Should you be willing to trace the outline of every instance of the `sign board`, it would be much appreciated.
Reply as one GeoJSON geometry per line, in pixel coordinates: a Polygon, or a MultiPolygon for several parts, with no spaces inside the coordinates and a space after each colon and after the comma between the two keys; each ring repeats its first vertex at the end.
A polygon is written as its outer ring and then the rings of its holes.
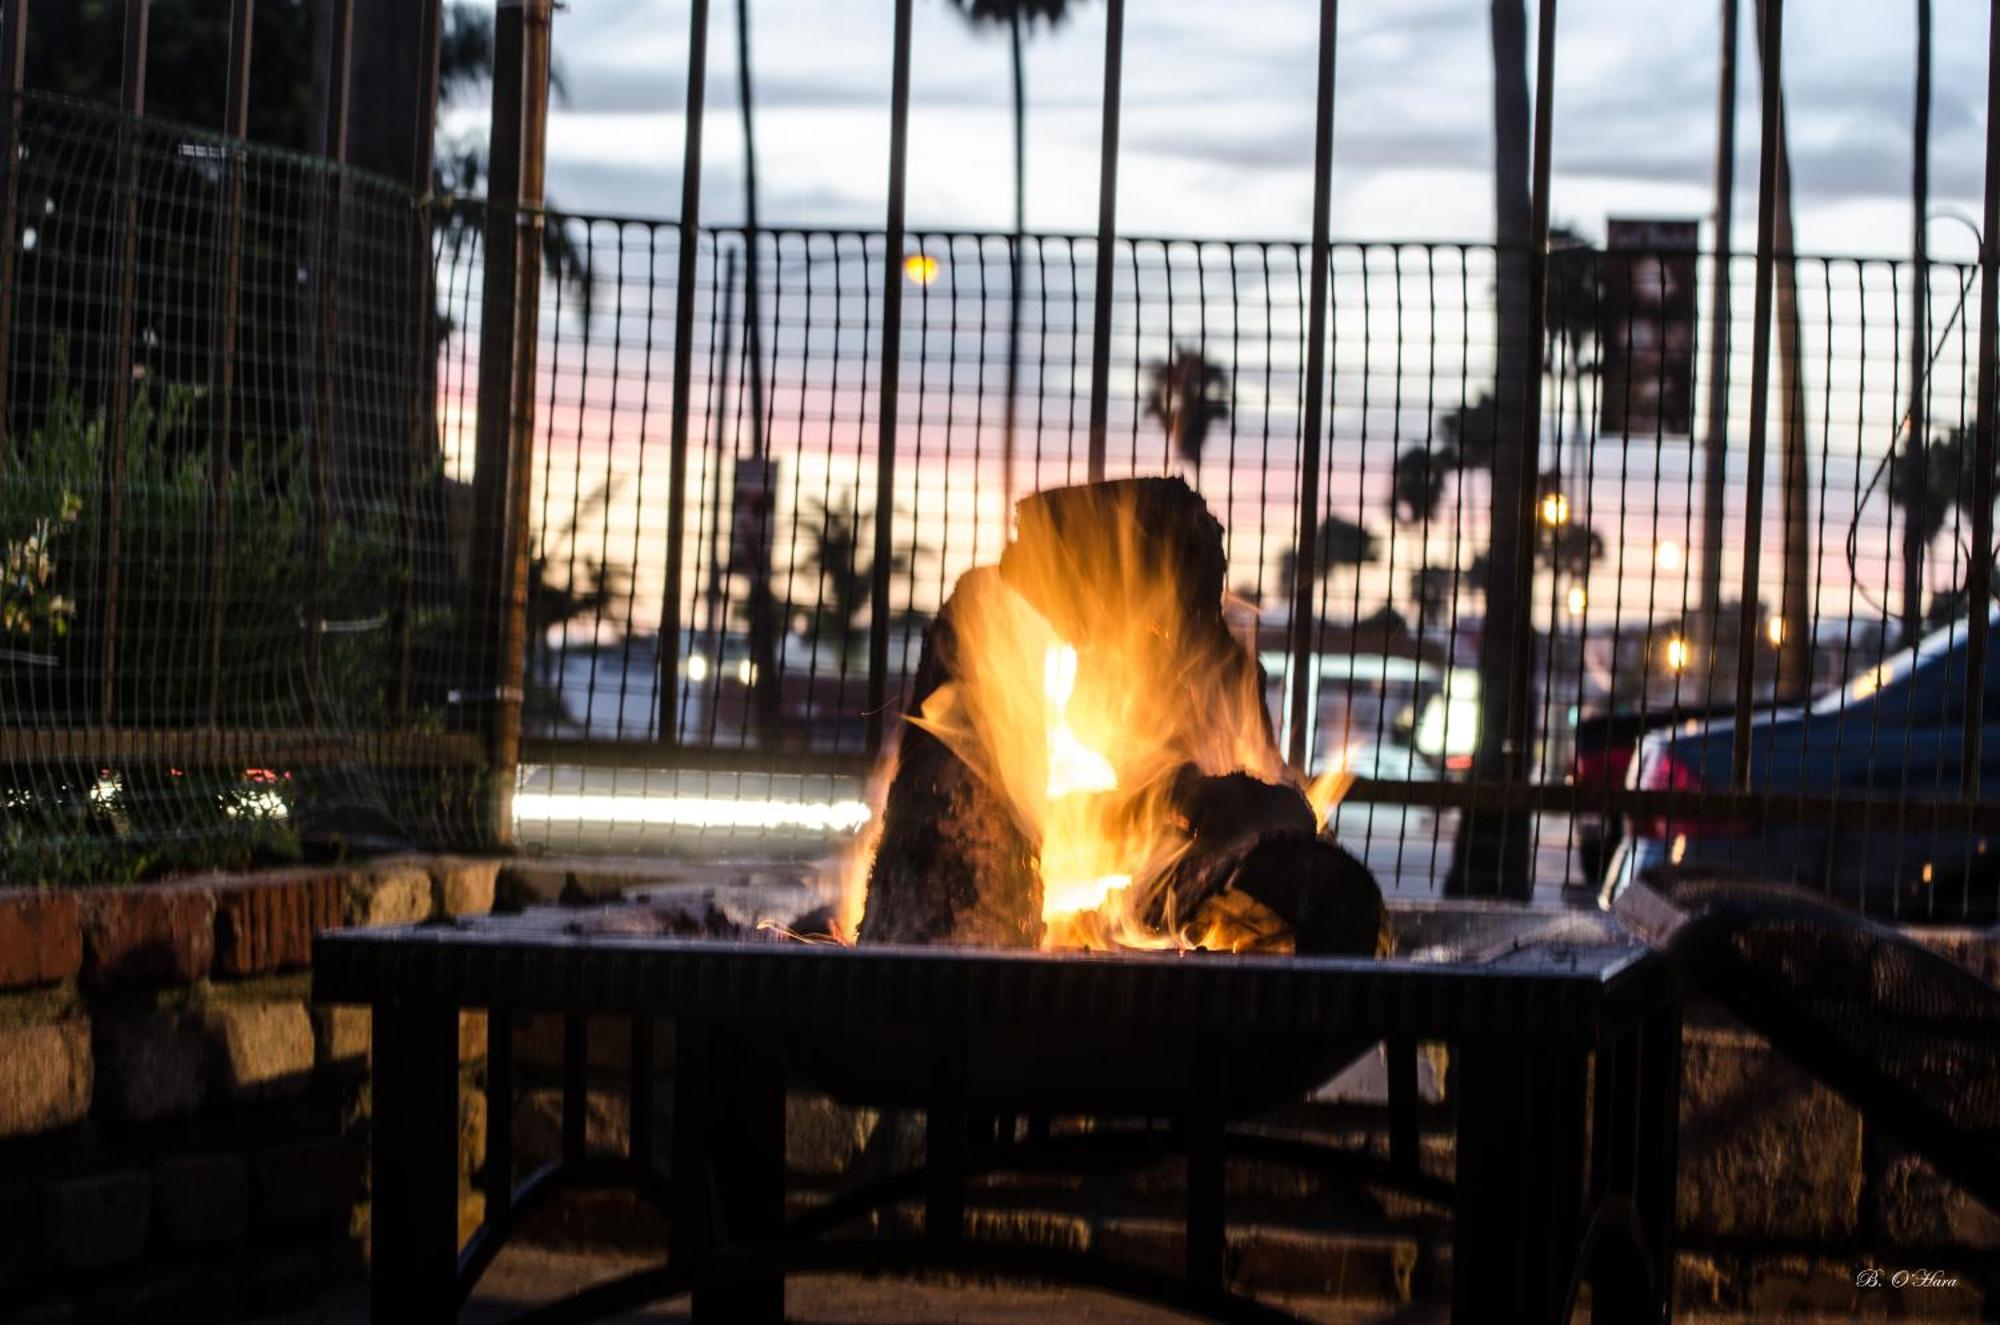
{"type": "Polygon", "coordinates": [[[1691,221],[1612,220],[1607,222],[1607,250],[1602,259],[1601,316],[1598,333],[1602,379],[1599,424],[1601,434],[1638,438],[1661,436],[1687,437],[1691,430],[1696,321],[1698,223],[1691,221]]]}

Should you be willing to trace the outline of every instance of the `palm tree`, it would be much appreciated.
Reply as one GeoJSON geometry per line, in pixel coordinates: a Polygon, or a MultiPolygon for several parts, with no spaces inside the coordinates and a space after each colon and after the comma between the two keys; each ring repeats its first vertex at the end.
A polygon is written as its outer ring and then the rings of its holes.
{"type": "Polygon", "coordinates": [[[1556,226],[1550,230],[1546,298],[1548,362],[1554,365],[1557,379],[1567,378],[1572,391],[1572,439],[1587,436],[1584,380],[1599,370],[1600,364],[1588,354],[1598,339],[1602,297],[1601,254],[1578,232],[1569,226],[1556,226]]]}
{"type": "Polygon", "coordinates": [[[1202,450],[1211,426],[1228,418],[1232,401],[1229,373],[1207,361],[1198,348],[1176,345],[1170,359],[1151,362],[1147,367],[1143,409],[1146,416],[1160,424],[1174,453],[1198,474],[1202,450]]]}
{"type": "Polygon", "coordinates": [[[1009,255],[1008,340],[1003,432],[1003,496],[1009,510],[1014,499],[1017,404],[1020,349],[1020,320],[1025,238],[1026,110],[1024,30],[1038,19],[1053,29],[1067,17],[1070,0],[951,0],[954,5],[975,28],[1005,25],[1011,43],[1013,131],[1014,223],[1009,255]]]}
{"type": "MultiPolygon", "coordinates": [[[[1315,561],[1317,576],[1323,580],[1338,568],[1356,568],[1376,562],[1380,557],[1380,538],[1373,530],[1334,514],[1327,514],[1320,520],[1315,537],[1315,561]]],[[[1288,601],[1294,591],[1297,563],[1296,548],[1287,548],[1280,555],[1278,574],[1279,597],[1288,601]]]]}
{"type": "MultiPolygon", "coordinates": [[[[872,516],[861,511],[853,492],[831,504],[814,503],[807,527],[806,578],[814,588],[814,603],[803,611],[798,626],[815,648],[829,644],[836,655],[845,658],[867,637],[858,624],[871,605],[872,559],[864,557],[864,547],[871,542],[872,516]]],[[[889,568],[892,578],[907,574],[916,550],[893,552],[889,568]]]]}

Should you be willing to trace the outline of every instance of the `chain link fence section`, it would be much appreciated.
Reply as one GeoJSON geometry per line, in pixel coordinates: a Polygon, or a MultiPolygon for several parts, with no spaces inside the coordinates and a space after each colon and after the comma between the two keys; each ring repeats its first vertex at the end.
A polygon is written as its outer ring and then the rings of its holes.
{"type": "Polygon", "coordinates": [[[0,496],[0,878],[27,883],[113,879],[330,852],[467,841],[481,773],[476,740],[452,730],[452,694],[466,655],[461,484],[446,474],[435,433],[436,364],[449,330],[432,297],[433,246],[407,188],[326,162],[52,96],[26,93],[8,130],[20,146],[10,187],[14,199],[0,496]]]}

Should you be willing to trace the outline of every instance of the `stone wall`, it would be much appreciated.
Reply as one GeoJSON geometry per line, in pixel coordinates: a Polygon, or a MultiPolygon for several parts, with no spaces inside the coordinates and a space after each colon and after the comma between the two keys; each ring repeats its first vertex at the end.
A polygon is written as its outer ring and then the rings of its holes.
{"type": "Polygon", "coordinates": [[[406,922],[491,908],[497,861],[415,858],[143,885],[65,890],[0,889],[0,1322],[225,1322],[295,1307],[362,1273],[366,1219],[366,1011],[310,1005],[310,938],[321,929],[406,922]]]}

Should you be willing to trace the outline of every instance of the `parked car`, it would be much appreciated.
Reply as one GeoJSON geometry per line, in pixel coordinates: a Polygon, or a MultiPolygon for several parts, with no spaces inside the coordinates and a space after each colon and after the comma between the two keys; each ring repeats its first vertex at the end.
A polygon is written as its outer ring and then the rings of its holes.
{"type": "MultiPolygon", "coordinates": [[[[1604,889],[1607,900],[1655,865],[1713,867],[1805,885],[1870,912],[1988,922],[2000,911],[2000,850],[1976,832],[1904,830],[1890,813],[1837,817],[1822,823],[1769,823],[1761,829],[1720,816],[1629,818],[1604,889]]],[[[1760,793],[1941,801],[1960,795],[1965,711],[1966,628],[1962,620],[1893,655],[1808,707],[1759,712],[1752,727],[1749,788],[1760,793]]],[[[1641,739],[1627,784],[1639,788],[1697,792],[1728,787],[1734,723],[1722,718],[1650,733],[1641,739]]],[[[1981,757],[1977,780],[1981,794],[2000,794],[2000,648],[1991,648],[1984,663],[1981,757]]]]}
{"type": "Polygon", "coordinates": [[[1605,714],[1580,719],[1572,729],[1572,761],[1568,782],[1579,791],[1573,834],[1578,867],[1586,887],[1600,887],[1624,835],[1620,817],[1592,812],[1589,791],[1625,785],[1632,761],[1643,737],[1678,724],[1707,721],[1728,713],[1728,709],[1661,708],[1605,714]]]}

